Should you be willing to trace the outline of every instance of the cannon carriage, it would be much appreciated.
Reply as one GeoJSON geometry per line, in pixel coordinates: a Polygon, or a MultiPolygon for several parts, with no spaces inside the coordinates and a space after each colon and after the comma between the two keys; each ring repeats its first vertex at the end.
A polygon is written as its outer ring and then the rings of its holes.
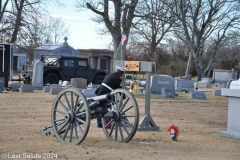
{"type": "Polygon", "coordinates": [[[90,126],[90,119],[102,118],[102,127],[105,134],[108,139],[119,142],[128,142],[132,139],[135,134],[138,127],[139,119],[139,112],[138,105],[135,99],[131,93],[124,89],[117,89],[108,94],[94,97],[86,98],[83,93],[76,88],[68,88],[61,91],[56,97],[53,103],[51,114],[51,120],[52,126],[47,127],[41,131],[40,131],[42,135],[49,136],[56,136],[58,140],[62,143],[71,144],[80,144],[85,138],[89,130],[90,126]]]}

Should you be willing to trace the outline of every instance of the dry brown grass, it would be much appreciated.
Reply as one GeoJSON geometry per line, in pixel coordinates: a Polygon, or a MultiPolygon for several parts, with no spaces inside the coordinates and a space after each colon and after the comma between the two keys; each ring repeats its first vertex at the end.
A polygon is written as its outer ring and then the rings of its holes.
{"type": "MultiPolygon", "coordinates": [[[[75,159],[100,160],[115,159],[119,160],[134,159],[138,160],[141,159],[145,160],[174,159],[226,159],[237,160],[240,156],[240,141],[221,137],[218,136],[218,131],[226,131],[227,124],[228,98],[212,96],[212,90],[206,90],[207,96],[207,100],[194,100],[189,98],[189,94],[180,93],[176,98],[164,98],[158,95],[151,95],[151,109],[150,114],[156,125],[160,127],[160,131],[137,131],[132,140],[128,143],[120,143],[108,140],[101,129],[96,127],[96,119],[92,120],[90,129],[86,138],[80,145],[68,145],[60,143],[55,137],[45,137],[41,135],[39,131],[50,124],[51,116],[51,107],[55,96],[39,91],[34,91],[34,93],[10,92],[6,93],[0,93],[0,154],[8,153],[11,155],[16,155],[25,153],[29,153],[41,155],[45,153],[57,153],[57,159],[75,159]],[[171,140],[167,129],[170,124],[178,125],[180,131],[179,140],[176,142],[171,140]]],[[[143,95],[136,96],[140,112],[140,123],[144,116],[145,106],[143,95]]]]}

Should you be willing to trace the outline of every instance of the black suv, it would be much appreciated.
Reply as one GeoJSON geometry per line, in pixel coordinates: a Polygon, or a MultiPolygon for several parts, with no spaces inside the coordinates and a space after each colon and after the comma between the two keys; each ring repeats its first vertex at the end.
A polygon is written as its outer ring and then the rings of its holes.
{"type": "Polygon", "coordinates": [[[42,61],[44,65],[43,74],[43,84],[48,84],[46,83],[54,84],[58,84],[59,80],[66,81],[70,81],[72,77],[73,78],[82,78],[87,79],[87,84],[91,83],[94,84],[101,84],[103,80],[108,72],[108,71],[95,68],[91,68],[88,63],[88,59],[86,58],[82,58],[74,56],[53,55],[42,55],[40,61],[42,61]]]}

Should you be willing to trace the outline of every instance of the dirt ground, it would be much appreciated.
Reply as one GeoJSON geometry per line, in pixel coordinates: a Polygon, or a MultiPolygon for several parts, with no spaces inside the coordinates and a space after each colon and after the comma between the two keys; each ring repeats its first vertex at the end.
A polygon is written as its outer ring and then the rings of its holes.
{"type": "MultiPolygon", "coordinates": [[[[226,131],[227,125],[228,99],[224,97],[211,96],[213,91],[207,92],[207,100],[195,100],[188,98],[190,96],[184,96],[181,92],[177,98],[169,98],[155,97],[151,99],[150,109],[151,108],[150,114],[156,125],[160,128],[159,131],[137,131],[135,135],[131,141],[127,143],[122,143],[108,140],[101,128],[96,128],[96,119],[92,119],[90,129],[85,140],[79,145],[69,145],[60,143],[56,137],[46,137],[41,135],[40,132],[45,126],[51,125],[51,111],[53,100],[57,96],[35,90],[34,93],[12,92],[0,93],[0,159],[45,159],[98,160],[106,160],[110,159],[123,160],[129,159],[140,160],[138,159],[147,160],[172,159],[177,160],[187,159],[196,160],[200,159],[209,160],[236,160],[240,159],[240,141],[218,136],[218,131],[226,131]],[[166,129],[173,124],[177,125],[180,131],[178,141],[172,141],[166,129]]],[[[137,98],[140,114],[140,123],[144,116],[145,112],[145,103],[143,98],[137,98]]]]}

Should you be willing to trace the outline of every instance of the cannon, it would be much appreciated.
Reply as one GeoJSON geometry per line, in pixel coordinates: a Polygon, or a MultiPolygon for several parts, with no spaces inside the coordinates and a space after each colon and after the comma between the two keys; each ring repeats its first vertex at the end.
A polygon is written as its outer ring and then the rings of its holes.
{"type": "Polygon", "coordinates": [[[125,89],[117,89],[108,94],[94,97],[86,98],[83,93],[76,88],[67,88],[59,92],[55,99],[53,103],[51,114],[51,124],[53,125],[47,127],[40,131],[41,134],[45,136],[55,136],[61,143],[70,144],[80,144],[85,138],[89,130],[90,126],[90,119],[102,118],[102,127],[105,134],[108,139],[114,141],[127,143],[132,139],[135,134],[138,127],[139,119],[139,112],[138,105],[135,99],[132,94],[125,89]]]}

